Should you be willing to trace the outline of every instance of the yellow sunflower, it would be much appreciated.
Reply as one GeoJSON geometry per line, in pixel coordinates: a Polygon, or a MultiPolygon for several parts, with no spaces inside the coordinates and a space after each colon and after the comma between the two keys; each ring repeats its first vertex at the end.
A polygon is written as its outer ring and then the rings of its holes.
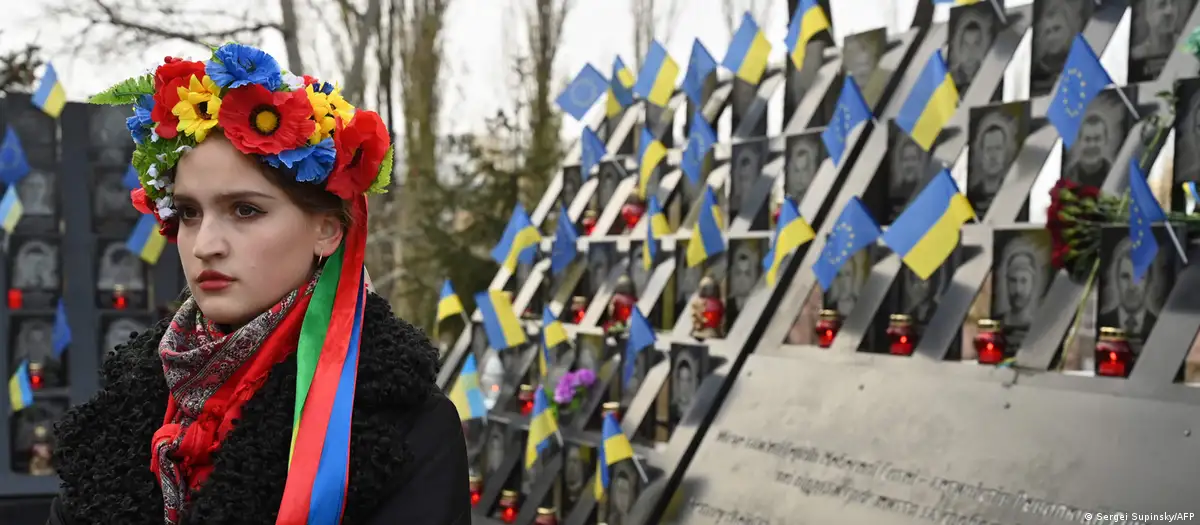
{"type": "Polygon", "coordinates": [[[208,75],[204,76],[202,80],[193,75],[188,86],[178,88],[179,101],[172,109],[172,113],[179,118],[178,130],[194,137],[197,142],[202,142],[213,127],[217,126],[221,103],[218,87],[208,75]]]}
{"type": "Polygon", "coordinates": [[[312,85],[306,86],[306,92],[313,109],[313,117],[317,125],[309,139],[311,144],[316,144],[330,137],[336,126],[336,118],[340,118],[344,123],[349,122],[354,113],[355,108],[343,98],[338,89],[334,88],[328,94],[312,85]]]}

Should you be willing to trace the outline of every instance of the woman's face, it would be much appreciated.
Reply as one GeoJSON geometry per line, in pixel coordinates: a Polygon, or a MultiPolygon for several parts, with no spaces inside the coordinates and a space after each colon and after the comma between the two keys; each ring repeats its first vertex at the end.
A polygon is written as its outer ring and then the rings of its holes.
{"type": "Polygon", "coordinates": [[[305,212],[261,172],[256,160],[239,152],[222,136],[216,134],[186,154],[178,163],[175,185],[175,200],[179,217],[178,246],[187,283],[202,312],[214,323],[240,325],[255,317],[310,278],[315,256],[329,256],[341,241],[342,227],[337,217],[330,214],[317,215],[305,212]]]}

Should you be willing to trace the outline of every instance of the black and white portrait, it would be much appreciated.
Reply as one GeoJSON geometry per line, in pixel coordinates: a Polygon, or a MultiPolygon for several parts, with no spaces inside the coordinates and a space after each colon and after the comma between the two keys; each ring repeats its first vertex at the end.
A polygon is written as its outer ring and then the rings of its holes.
{"type": "Polygon", "coordinates": [[[889,172],[887,198],[889,214],[888,223],[899,216],[908,202],[920,188],[929,162],[929,154],[906,133],[893,122],[890,127],[889,146],[889,172]]]}
{"type": "Polygon", "coordinates": [[[479,384],[484,396],[485,404],[489,410],[495,406],[505,382],[506,368],[498,352],[493,349],[486,349],[482,360],[478,360],[477,371],[479,384]]]}
{"type": "Polygon", "coordinates": [[[728,271],[728,294],[735,312],[741,310],[759,280],[765,251],[761,239],[734,239],[730,241],[728,271]]]}
{"type": "MultiPolygon", "coordinates": [[[[30,103],[30,96],[21,94],[6,97],[5,113],[9,123],[17,133],[30,166],[35,169],[54,170],[57,164],[56,151],[58,128],[58,122],[30,103]]],[[[121,127],[125,130],[125,139],[129,153],[133,150],[127,129],[122,120],[121,127]]]]}
{"type": "MultiPolygon", "coordinates": [[[[1062,175],[1066,180],[1096,187],[1102,186],[1133,124],[1131,115],[1116,91],[1111,89],[1103,91],[1094,99],[1085,112],[1079,128],[1079,132],[1071,148],[1064,152],[1062,175]]],[[[1131,100],[1136,100],[1131,87],[1125,89],[1131,100]]]]}
{"type": "Polygon", "coordinates": [[[601,215],[613,199],[616,192],[617,188],[626,174],[624,169],[614,161],[601,162],[599,170],[599,179],[596,197],[598,206],[597,207],[601,215]]]}
{"type": "MultiPolygon", "coordinates": [[[[965,93],[981,66],[1000,28],[1000,24],[995,10],[990,0],[969,5],[955,6],[950,13],[950,39],[947,60],[951,75],[959,93],[965,93]]],[[[1000,3],[1002,9],[1004,0],[993,0],[1000,3]]]]}
{"type": "Polygon", "coordinates": [[[493,421],[489,423],[486,435],[487,435],[485,449],[485,480],[489,476],[499,473],[503,462],[508,443],[508,427],[498,422],[493,421]]]}
{"type": "Polygon", "coordinates": [[[591,490],[591,486],[586,483],[595,470],[595,451],[590,447],[569,442],[566,447],[563,471],[563,486],[565,490],[565,498],[568,504],[568,508],[578,501],[585,489],[591,490]]]}
{"type": "Polygon", "coordinates": [[[824,292],[823,301],[824,308],[836,310],[844,319],[853,312],[858,298],[870,275],[872,264],[872,249],[868,247],[852,256],[847,260],[836,275],[828,291],[824,292]]]}
{"type": "Polygon", "coordinates": [[[28,359],[32,362],[45,364],[53,359],[52,341],[53,337],[53,317],[21,317],[13,319],[15,333],[13,337],[14,361],[19,362],[23,359],[28,359]]]}
{"type": "Polygon", "coordinates": [[[123,184],[124,169],[99,169],[94,176],[94,186],[91,199],[92,203],[92,215],[96,230],[100,232],[127,233],[139,216],[138,211],[131,205],[130,192],[123,184]]]}
{"type": "Polygon", "coordinates": [[[124,241],[113,241],[106,245],[101,253],[97,275],[97,290],[112,291],[120,287],[129,292],[139,292],[145,290],[144,264],[139,258],[128,250],[124,241]]]}
{"type": "Polygon", "coordinates": [[[729,182],[729,191],[730,217],[734,216],[742,210],[752,207],[751,196],[751,190],[761,174],[766,154],[766,142],[754,141],[737,144],[732,147],[732,161],[729,182]]]}
{"type": "Polygon", "coordinates": [[[53,217],[56,212],[56,205],[55,178],[51,172],[38,169],[34,169],[17,183],[17,192],[22,204],[24,218],[37,217],[53,217]]]}
{"type": "Polygon", "coordinates": [[[928,279],[922,279],[906,266],[902,267],[900,272],[901,278],[900,303],[901,312],[909,315],[915,325],[922,328],[926,326],[935,313],[940,297],[948,288],[958,261],[958,254],[956,250],[928,279]]]}
{"type": "MultiPolygon", "coordinates": [[[[632,241],[627,253],[628,261],[628,275],[633,284],[635,296],[640,297],[646,290],[653,266],[656,261],[652,261],[651,269],[647,269],[644,263],[643,247],[644,241],[632,241]]],[[[658,248],[661,253],[661,240],[658,248]]]]}
{"type": "Polygon", "coordinates": [[[702,345],[672,344],[670,354],[671,361],[670,376],[668,383],[671,413],[674,418],[681,417],[690,406],[693,399],[705,374],[707,363],[707,347],[702,345]]]}
{"type": "Polygon", "coordinates": [[[1152,330],[1168,294],[1174,277],[1173,262],[1178,259],[1172,243],[1164,228],[1156,226],[1153,231],[1160,248],[1142,280],[1135,280],[1130,255],[1133,245],[1127,227],[1110,227],[1102,230],[1101,239],[1102,274],[1100,275],[1097,326],[1123,329],[1135,353],[1140,351],[1144,342],[1152,330]]]}
{"type": "Polygon", "coordinates": [[[588,280],[590,294],[594,295],[599,292],[609,275],[615,255],[615,246],[611,243],[590,243],[587,250],[588,280]]]}
{"type": "Polygon", "coordinates": [[[1168,57],[1176,48],[1179,40],[1197,0],[1140,0],[1131,4],[1132,10],[1129,58],[1129,82],[1142,82],[1154,80],[1159,76],[1168,57]]]}
{"type": "Polygon", "coordinates": [[[633,368],[633,372],[628,381],[625,381],[624,372],[624,355],[622,356],[621,383],[621,400],[622,406],[628,406],[629,404],[636,395],[641,384],[649,370],[658,360],[659,352],[652,347],[648,347],[635,354],[633,368]]]}
{"type": "Polygon", "coordinates": [[[123,168],[130,163],[133,144],[130,139],[130,134],[125,120],[131,115],[130,108],[123,106],[90,106],[90,122],[91,156],[94,163],[107,168],[123,168]]]}
{"type": "Polygon", "coordinates": [[[1174,172],[1175,182],[1172,186],[1178,187],[1180,182],[1191,181],[1200,181],[1200,77],[1177,81],[1175,91],[1177,98],[1176,105],[1175,128],[1176,132],[1174,172]]]}
{"type": "Polygon", "coordinates": [[[632,509],[639,492],[640,479],[636,468],[631,461],[623,461],[612,466],[611,471],[611,481],[608,493],[608,503],[606,521],[607,525],[624,525],[628,514],[632,509]]]}
{"type": "Polygon", "coordinates": [[[28,291],[33,290],[56,291],[60,288],[59,271],[59,247],[54,241],[31,238],[18,243],[12,262],[12,271],[11,287],[28,291]]]}
{"type": "Polygon", "coordinates": [[[967,196],[979,217],[985,217],[1006,176],[1029,132],[1029,102],[1015,102],[974,108],[970,112],[970,146],[968,152],[967,196]]]}
{"type": "Polygon", "coordinates": [[[607,350],[607,345],[605,341],[605,337],[603,333],[593,333],[579,332],[577,335],[577,345],[578,353],[575,364],[576,369],[581,369],[586,368],[594,371],[598,371],[600,363],[602,363],[607,350]]]}
{"type": "Polygon", "coordinates": [[[148,329],[149,325],[146,321],[129,317],[116,317],[109,320],[103,328],[103,334],[100,351],[103,355],[113,350],[119,345],[124,344],[129,341],[133,334],[142,332],[148,329]]]}
{"type": "Polygon", "coordinates": [[[826,156],[819,132],[811,132],[787,137],[786,142],[784,193],[799,204],[813,182],[822,163],[826,156]]]}
{"type": "Polygon", "coordinates": [[[676,257],[676,294],[677,304],[686,306],[686,303],[697,290],[700,281],[704,273],[705,267],[703,263],[693,267],[689,267],[686,263],[687,240],[677,241],[675,253],[676,257]]]}
{"type": "Polygon", "coordinates": [[[1063,68],[1075,36],[1082,32],[1094,9],[1093,0],[1034,0],[1031,77],[1030,88],[1031,96],[1042,96],[1050,93],[1063,68]]]}
{"type": "Polygon", "coordinates": [[[1051,243],[1048,231],[1040,228],[1031,229],[999,230],[995,232],[993,268],[992,317],[1002,322],[1004,333],[1010,344],[1018,348],[1033,321],[1053,274],[1053,268],[1050,263],[1051,243]]]}
{"type": "Polygon", "coordinates": [[[869,83],[881,59],[887,48],[887,39],[886,28],[877,29],[846,36],[843,45],[843,65],[844,73],[853,77],[860,88],[865,88],[869,83]]]}
{"type": "Polygon", "coordinates": [[[580,166],[565,166],[562,171],[562,185],[560,195],[563,209],[569,209],[578,193],[583,182],[580,166]]]}

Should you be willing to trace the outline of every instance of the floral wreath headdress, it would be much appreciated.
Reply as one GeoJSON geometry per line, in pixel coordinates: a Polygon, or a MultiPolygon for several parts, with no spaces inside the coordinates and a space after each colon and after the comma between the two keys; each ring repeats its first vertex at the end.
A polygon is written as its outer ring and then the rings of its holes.
{"type": "Polygon", "coordinates": [[[339,524],[346,495],[350,426],[366,289],[364,264],[368,193],[386,193],[394,161],[389,132],[376,112],[357,110],[329,83],[283,71],[275,59],[259,48],[233,43],[214,48],[210,59],[202,62],[169,57],[153,71],[121,82],[90,99],[93,104],[134,106],[126,124],[136,145],[132,160],[141,186],[130,193],[134,206],[143,213],[155,215],[163,235],[174,241],[179,226],[173,199],[173,168],[186,152],[209,137],[218,128],[238,150],[294,177],[297,182],[316,184],[351,204],[352,223],[336,252],[326,260],[304,317],[297,350],[297,388],[289,471],[276,524],[339,524]]]}

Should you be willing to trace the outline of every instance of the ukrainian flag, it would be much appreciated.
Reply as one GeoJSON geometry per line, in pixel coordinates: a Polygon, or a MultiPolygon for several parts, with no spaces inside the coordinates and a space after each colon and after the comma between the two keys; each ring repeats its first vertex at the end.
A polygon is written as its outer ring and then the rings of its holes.
{"type": "Polygon", "coordinates": [[[639,180],[638,193],[643,202],[646,198],[649,182],[654,171],[667,155],[667,149],[653,134],[647,127],[643,127],[640,137],[639,166],[639,180]]]}
{"type": "Polygon", "coordinates": [[[489,290],[475,295],[477,306],[483,318],[484,326],[490,348],[501,350],[527,343],[526,335],[515,313],[507,292],[500,290],[489,290]]]}
{"type": "Polygon", "coordinates": [[[451,282],[447,278],[444,282],[438,304],[437,311],[436,321],[440,322],[452,316],[460,314],[464,312],[464,306],[454,290],[451,282]]]}
{"type": "Polygon", "coordinates": [[[449,398],[455,405],[462,421],[485,417],[487,412],[484,396],[479,383],[475,354],[468,354],[458,379],[449,393],[449,398]]]}
{"type": "Polygon", "coordinates": [[[674,93],[676,81],[680,71],[678,64],[672,59],[665,48],[656,39],[651,44],[633,88],[633,93],[653,104],[661,107],[665,107],[674,93]]]}
{"type": "MultiPolygon", "coordinates": [[[[1195,181],[1191,181],[1182,183],[1183,190],[1192,204],[1193,212],[1200,212],[1200,189],[1195,181]]],[[[0,210],[4,209],[2,203],[0,203],[0,210]]]]}
{"type": "Polygon", "coordinates": [[[632,72],[627,67],[620,57],[615,57],[613,64],[612,77],[609,81],[609,85],[606,109],[606,116],[610,118],[617,116],[626,108],[633,104],[634,100],[633,89],[635,82],[632,72]]]}
{"type": "Polygon", "coordinates": [[[952,117],[958,105],[959,93],[939,49],[930,58],[896,118],[897,125],[911,136],[924,150],[929,151],[943,128],[952,117]]]}
{"type": "Polygon", "coordinates": [[[525,456],[525,466],[528,471],[534,465],[539,455],[545,452],[549,447],[551,437],[559,433],[558,425],[553,413],[550,409],[550,404],[544,390],[543,386],[539,385],[534,394],[534,406],[531,414],[525,456]]]}
{"type": "Polygon", "coordinates": [[[688,267],[695,267],[714,255],[724,252],[726,248],[720,210],[711,187],[706,187],[705,193],[699,214],[687,247],[686,260],[688,267]]]}
{"type": "Polygon", "coordinates": [[[126,243],[126,247],[130,252],[138,255],[142,260],[151,265],[156,264],[166,244],[166,238],[160,233],[158,222],[153,214],[143,214],[139,219],[126,243]]]}
{"type": "Polygon", "coordinates": [[[33,396],[32,383],[28,367],[28,359],[21,362],[14,374],[10,377],[9,386],[9,395],[11,407],[14,413],[32,405],[33,403],[33,396]]]}
{"type": "Polygon", "coordinates": [[[823,31],[828,31],[831,25],[824,11],[816,0],[802,0],[789,26],[789,31],[785,39],[785,43],[789,51],[789,56],[797,69],[802,68],[808,44],[814,36],[823,31]]]}
{"type": "MultiPolygon", "coordinates": [[[[562,323],[553,313],[547,305],[543,313],[543,341],[546,348],[552,348],[568,341],[568,336],[562,323]]],[[[542,355],[542,360],[549,364],[549,359],[542,355]]]]}
{"type": "Polygon", "coordinates": [[[757,85],[760,81],[766,68],[771,46],[749,12],[745,12],[741,25],[733,37],[722,64],[727,69],[735,73],[737,77],[751,84],[757,85]]]}
{"type": "Polygon", "coordinates": [[[44,73],[37,88],[33,94],[32,103],[54,119],[59,117],[66,103],[65,90],[59,79],[53,64],[47,63],[44,73]]]}
{"type": "Polygon", "coordinates": [[[771,249],[763,261],[763,267],[766,272],[767,285],[774,285],[780,268],[785,258],[798,248],[811,241],[815,236],[814,230],[800,214],[794,201],[788,196],[783,202],[775,235],[771,249]]]}
{"type": "Polygon", "coordinates": [[[976,217],[975,213],[968,200],[959,190],[948,169],[943,169],[893,223],[883,235],[883,240],[921,280],[927,279],[950,255],[959,242],[961,226],[967,221],[976,217]]]}
{"type": "Polygon", "coordinates": [[[642,256],[644,268],[648,270],[653,266],[659,247],[661,237],[670,233],[670,228],[662,209],[656,196],[651,196],[648,204],[647,215],[647,232],[646,239],[642,246],[642,256]]]}
{"type": "Polygon", "coordinates": [[[597,501],[601,501],[611,482],[610,467],[626,459],[633,459],[633,452],[632,447],[628,439],[623,433],[613,414],[609,412],[604,415],[602,434],[602,442],[598,450],[597,472],[594,494],[597,501]]]}
{"type": "Polygon", "coordinates": [[[537,245],[541,242],[541,235],[531,222],[522,205],[518,203],[500,241],[491,252],[492,258],[503,267],[514,272],[518,262],[532,264],[537,245]]]}
{"type": "Polygon", "coordinates": [[[13,232],[16,226],[23,215],[23,205],[17,193],[15,184],[10,184],[0,202],[0,227],[9,234],[13,232]]]}

